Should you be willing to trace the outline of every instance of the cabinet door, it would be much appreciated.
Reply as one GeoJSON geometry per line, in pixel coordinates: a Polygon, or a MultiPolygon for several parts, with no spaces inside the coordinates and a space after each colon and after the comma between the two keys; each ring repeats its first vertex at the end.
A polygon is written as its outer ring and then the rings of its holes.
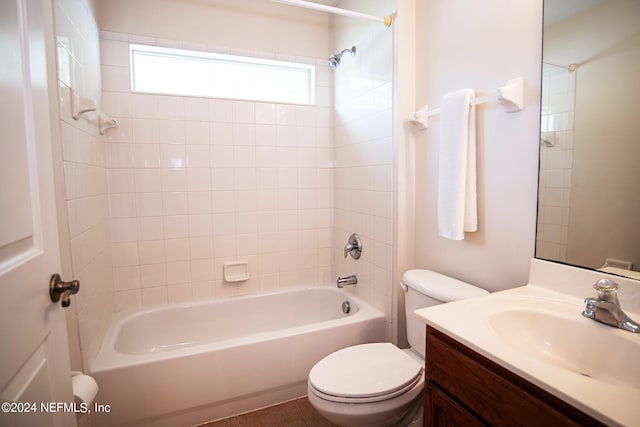
{"type": "Polygon", "coordinates": [[[427,427],[474,427],[486,426],[480,421],[472,414],[429,382],[426,386],[425,402],[424,425],[427,427]]]}
{"type": "MultiPolygon", "coordinates": [[[[435,329],[427,327],[426,364],[426,379],[429,384],[446,397],[450,397],[452,403],[486,423],[498,427],[510,427],[520,425],[558,426],[569,427],[596,426],[605,427],[603,424],[540,388],[435,329]]],[[[435,417],[436,423],[427,425],[441,426],[456,425],[481,425],[467,422],[438,423],[438,417],[445,417],[436,413],[427,417],[435,417]]],[[[425,403],[425,415],[428,407],[433,404],[425,403]]],[[[435,408],[442,413],[444,407],[435,408]]],[[[442,401],[436,396],[437,402],[442,401]]]]}

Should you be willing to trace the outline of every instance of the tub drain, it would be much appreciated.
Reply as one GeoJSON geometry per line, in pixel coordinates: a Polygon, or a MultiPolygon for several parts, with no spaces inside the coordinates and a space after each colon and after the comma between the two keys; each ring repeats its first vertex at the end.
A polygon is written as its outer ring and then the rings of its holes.
{"type": "Polygon", "coordinates": [[[344,301],[342,304],[342,310],[344,314],[348,314],[349,313],[351,309],[349,301],[344,301]]]}

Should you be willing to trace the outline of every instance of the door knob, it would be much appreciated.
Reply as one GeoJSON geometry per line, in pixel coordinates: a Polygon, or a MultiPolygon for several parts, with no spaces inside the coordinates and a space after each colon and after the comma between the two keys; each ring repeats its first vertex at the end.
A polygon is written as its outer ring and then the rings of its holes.
{"type": "Polygon", "coordinates": [[[52,302],[56,302],[62,299],[61,306],[67,308],[70,304],[70,295],[78,293],[80,286],[79,280],[73,280],[69,282],[65,282],[62,280],[60,275],[56,273],[51,276],[49,287],[49,291],[50,297],[52,302]]]}

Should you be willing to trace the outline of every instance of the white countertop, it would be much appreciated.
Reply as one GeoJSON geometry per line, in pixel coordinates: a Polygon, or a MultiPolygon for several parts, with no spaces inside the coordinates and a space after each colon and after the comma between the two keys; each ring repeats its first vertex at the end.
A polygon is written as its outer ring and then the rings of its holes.
{"type": "MultiPolygon", "coordinates": [[[[640,352],[640,335],[598,323],[581,315],[584,305],[583,298],[533,285],[528,285],[471,299],[458,301],[417,310],[415,314],[428,324],[525,379],[608,425],[640,426],[640,360],[637,356],[640,352]],[[550,319],[563,327],[538,329],[536,338],[542,336],[540,347],[532,354],[522,349],[529,345],[525,338],[515,337],[522,345],[516,345],[497,331],[495,323],[498,314],[506,312],[517,316],[521,313],[534,315],[531,319],[550,319]],[[594,365],[591,377],[584,376],[579,368],[595,353],[599,354],[599,362],[605,361],[606,369],[600,369],[594,365]],[[555,343],[565,350],[559,359],[555,357],[555,343]],[[571,338],[569,343],[563,341],[561,333],[571,338]],[[625,350],[616,351],[614,347],[621,343],[625,350]],[[575,354],[576,366],[571,365],[575,354]],[[548,330],[549,339],[547,343],[545,336],[548,330]],[[549,344],[549,355],[544,349],[549,344]]],[[[638,320],[632,313],[628,313],[633,319],[638,320]]],[[[585,297],[591,295],[587,288],[585,297]]],[[[506,329],[512,328],[507,322],[506,329]]]]}

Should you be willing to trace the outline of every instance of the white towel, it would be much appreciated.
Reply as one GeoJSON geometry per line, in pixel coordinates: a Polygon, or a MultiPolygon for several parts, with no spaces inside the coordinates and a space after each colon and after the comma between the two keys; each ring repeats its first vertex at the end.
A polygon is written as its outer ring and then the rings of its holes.
{"type": "Polygon", "coordinates": [[[464,240],[464,232],[477,232],[476,154],[475,127],[475,106],[471,105],[475,92],[471,89],[463,89],[447,94],[443,97],[440,116],[441,129],[440,134],[439,161],[438,208],[438,231],[440,236],[454,240],[464,240]]]}

